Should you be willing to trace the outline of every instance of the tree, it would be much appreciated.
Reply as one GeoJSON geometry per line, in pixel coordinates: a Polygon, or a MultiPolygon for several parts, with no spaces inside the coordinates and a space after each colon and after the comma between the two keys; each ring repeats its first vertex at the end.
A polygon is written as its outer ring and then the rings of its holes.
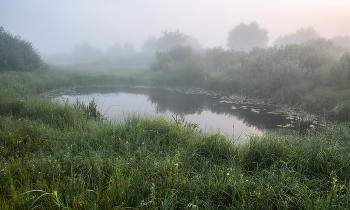
{"type": "Polygon", "coordinates": [[[188,36],[186,44],[187,45],[191,47],[195,50],[199,51],[203,50],[203,46],[201,44],[198,39],[192,36],[188,36]]]}
{"type": "Polygon", "coordinates": [[[174,47],[180,45],[185,45],[187,42],[188,36],[181,32],[177,29],[176,31],[162,31],[163,36],[157,40],[157,50],[161,51],[165,51],[169,50],[174,47]]]}
{"type": "Polygon", "coordinates": [[[84,43],[73,46],[72,53],[71,55],[73,63],[91,63],[96,62],[102,59],[103,55],[101,50],[97,48],[90,45],[89,43],[85,42],[84,43]]]}
{"type": "Polygon", "coordinates": [[[106,53],[108,57],[115,57],[123,53],[123,49],[121,45],[117,42],[116,43],[112,45],[112,46],[107,49],[106,53]]]}
{"type": "Polygon", "coordinates": [[[129,42],[126,42],[124,45],[123,49],[123,53],[126,55],[134,54],[135,52],[135,48],[133,44],[129,42]]]}
{"type": "Polygon", "coordinates": [[[334,43],[346,48],[350,49],[350,36],[337,36],[332,39],[332,40],[334,43]]]}
{"type": "Polygon", "coordinates": [[[157,51],[164,52],[171,50],[173,48],[180,46],[189,46],[195,50],[199,51],[202,50],[202,46],[199,41],[199,40],[194,37],[187,35],[183,33],[178,30],[174,30],[176,31],[162,31],[162,36],[159,38],[153,37],[151,36],[147,38],[144,42],[142,46],[142,51],[148,53],[152,52],[152,53],[157,51]]]}
{"type": "Polygon", "coordinates": [[[346,51],[348,52],[346,52],[340,57],[338,67],[343,74],[342,77],[343,75],[344,80],[348,83],[350,83],[350,52],[346,51]]]}
{"type": "Polygon", "coordinates": [[[9,32],[5,31],[1,25],[0,28],[0,71],[10,70],[17,71],[31,71],[39,68],[43,66],[43,61],[42,63],[41,57],[39,53],[32,45],[29,41],[22,40],[20,36],[12,36],[9,32]]]}
{"type": "Polygon", "coordinates": [[[309,40],[316,39],[320,38],[320,35],[311,27],[310,27],[306,29],[301,28],[294,33],[288,34],[287,35],[278,37],[274,42],[274,45],[280,46],[278,45],[296,44],[300,44],[309,40]]]}
{"type": "Polygon", "coordinates": [[[150,36],[144,41],[144,42],[142,46],[142,48],[141,46],[143,52],[155,52],[156,50],[157,43],[158,39],[156,37],[150,36]]]}
{"type": "Polygon", "coordinates": [[[227,40],[227,47],[232,48],[235,50],[240,51],[248,51],[254,47],[261,47],[263,48],[267,46],[268,38],[268,31],[265,29],[261,29],[257,23],[255,22],[251,22],[253,23],[247,24],[249,25],[242,23],[234,28],[234,29],[229,31],[229,36],[227,40]]]}

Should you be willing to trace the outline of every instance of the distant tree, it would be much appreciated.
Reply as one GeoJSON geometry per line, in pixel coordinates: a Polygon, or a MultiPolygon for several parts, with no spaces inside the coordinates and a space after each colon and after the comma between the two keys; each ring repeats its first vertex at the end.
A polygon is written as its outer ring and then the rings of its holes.
{"type": "Polygon", "coordinates": [[[247,53],[243,51],[227,50],[225,50],[222,46],[216,47],[210,49],[206,49],[204,55],[204,62],[212,68],[217,70],[221,67],[225,67],[237,65],[240,65],[245,62],[247,55],[247,53]]]}
{"type": "Polygon", "coordinates": [[[339,59],[338,62],[334,62],[329,72],[329,78],[332,83],[337,85],[338,86],[342,86],[347,83],[348,84],[350,84],[350,52],[346,51],[339,59]]]}
{"type": "Polygon", "coordinates": [[[141,46],[143,52],[154,52],[157,50],[156,46],[157,48],[157,43],[158,39],[156,37],[150,36],[144,41],[144,42],[142,46],[142,48],[141,46]]]}
{"type": "Polygon", "coordinates": [[[336,53],[339,56],[343,54],[346,50],[343,46],[340,46],[334,43],[334,41],[323,38],[317,38],[319,39],[315,39],[309,40],[303,43],[304,45],[309,46],[315,47],[316,49],[321,50],[332,51],[332,53],[336,53]]]}
{"type": "Polygon", "coordinates": [[[0,28],[0,71],[12,70],[15,71],[31,71],[42,67],[43,63],[41,57],[39,53],[33,46],[31,42],[23,40],[20,36],[12,36],[9,32],[5,31],[1,25],[0,28]]]}
{"type": "Polygon", "coordinates": [[[123,53],[127,55],[129,55],[135,53],[135,48],[133,44],[129,42],[126,42],[124,45],[123,49],[123,53]]]}
{"type": "Polygon", "coordinates": [[[108,48],[106,52],[108,57],[115,57],[117,55],[122,54],[123,50],[122,46],[117,42],[116,43],[112,45],[112,46],[108,48]]]}
{"type": "Polygon", "coordinates": [[[129,42],[125,42],[123,46],[121,46],[117,41],[116,43],[107,49],[106,53],[108,57],[112,57],[128,55],[136,53],[135,52],[135,48],[133,44],[129,42]]]}
{"type": "Polygon", "coordinates": [[[192,36],[188,36],[186,44],[187,45],[194,49],[195,50],[202,50],[203,48],[201,44],[198,39],[192,36]]]}
{"type": "Polygon", "coordinates": [[[194,51],[192,47],[188,46],[179,46],[181,45],[177,46],[168,51],[168,54],[173,61],[179,62],[183,62],[187,59],[191,57],[194,53],[194,51]]]}
{"type": "Polygon", "coordinates": [[[301,28],[294,33],[288,34],[287,35],[278,37],[274,42],[274,45],[281,46],[279,45],[296,44],[300,44],[309,40],[316,39],[320,38],[320,35],[311,27],[310,27],[306,29],[301,28]]]}
{"type": "Polygon", "coordinates": [[[90,45],[89,43],[85,42],[81,44],[79,44],[74,46],[72,50],[72,59],[73,63],[90,63],[98,61],[103,57],[102,51],[99,49],[90,45]]]}
{"type": "Polygon", "coordinates": [[[350,52],[346,51],[348,52],[346,52],[340,57],[338,67],[343,74],[342,76],[347,83],[350,83],[350,52]]]}
{"type": "Polygon", "coordinates": [[[255,22],[251,22],[253,23],[247,24],[249,25],[242,23],[240,25],[236,26],[233,30],[229,31],[229,36],[227,40],[227,47],[232,48],[235,50],[240,51],[248,51],[252,49],[254,47],[265,47],[267,46],[268,38],[268,31],[265,29],[261,29],[257,23],[255,22]]]}
{"type": "Polygon", "coordinates": [[[162,35],[164,35],[158,39],[157,44],[157,50],[161,51],[165,51],[169,50],[174,47],[180,45],[185,45],[187,42],[188,36],[181,32],[178,29],[174,31],[162,31],[162,35]]]}
{"type": "Polygon", "coordinates": [[[197,51],[202,50],[202,46],[197,38],[187,35],[183,33],[178,30],[174,30],[176,31],[162,31],[162,36],[159,38],[153,37],[151,36],[147,38],[144,42],[142,46],[142,51],[145,52],[157,52],[155,51],[165,52],[172,49],[173,48],[179,46],[189,46],[195,50],[197,51]]]}
{"type": "Polygon", "coordinates": [[[209,49],[206,49],[206,51],[204,55],[204,60],[210,67],[214,67],[217,68],[220,66],[225,65],[227,64],[226,59],[228,54],[227,51],[220,46],[218,47],[213,48],[209,49]]]}
{"type": "Polygon", "coordinates": [[[116,58],[123,54],[123,47],[117,42],[116,41],[113,45],[108,48],[104,54],[105,54],[105,55],[106,60],[107,58],[106,63],[111,63],[115,62],[116,58]]]}
{"type": "Polygon", "coordinates": [[[350,49],[350,36],[337,36],[332,39],[332,40],[334,43],[346,48],[350,49]]]}

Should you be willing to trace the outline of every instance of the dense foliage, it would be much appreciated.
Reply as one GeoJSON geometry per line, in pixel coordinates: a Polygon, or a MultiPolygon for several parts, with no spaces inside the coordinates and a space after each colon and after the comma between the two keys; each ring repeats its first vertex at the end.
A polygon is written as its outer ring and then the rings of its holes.
{"type": "Polygon", "coordinates": [[[5,31],[1,25],[0,30],[0,71],[5,71],[9,70],[18,71],[31,71],[40,68],[43,64],[40,56],[37,50],[33,47],[31,42],[24,40],[19,36],[12,36],[9,32],[5,31]]]}
{"type": "Polygon", "coordinates": [[[350,36],[337,36],[333,38],[332,37],[332,41],[337,44],[345,47],[348,49],[350,49],[350,36]]]}
{"type": "Polygon", "coordinates": [[[186,44],[188,37],[188,36],[178,30],[174,31],[162,31],[162,37],[161,37],[158,39],[156,44],[159,51],[165,51],[170,49],[178,45],[182,45],[186,44]]]}
{"type": "Polygon", "coordinates": [[[150,68],[151,71],[156,73],[157,76],[154,77],[154,82],[161,85],[172,85],[176,86],[183,85],[188,85],[201,86],[205,78],[205,73],[204,64],[202,60],[202,56],[198,53],[194,51],[191,47],[187,46],[181,46],[179,45],[166,52],[156,52],[155,60],[151,63],[150,68]]]}
{"type": "Polygon", "coordinates": [[[310,27],[306,29],[301,28],[294,33],[293,33],[283,36],[278,37],[274,42],[274,45],[281,46],[279,45],[294,44],[300,44],[309,40],[316,39],[320,38],[320,35],[311,27],[310,27]]]}
{"type": "Polygon", "coordinates": [[[241,23],[241,24],[237,26],[233,29],[229,31],[229,35],[227,41],[227,47],[233,49],[237,51],[248,51],[254,47],[266,47],[269,38],[268,37],[268,31],[265,29],[261,29],[257,23],[255,22],[251,22],[253,23],[247,24],[241,23]]]}
{"type": "Polygon", "coordinates": [[[154,61],[150,66],[152,82],[156,85],[189,86],[229,93],[237,93],[260,98],[264,98],[276,103],[296,105],[302,108],[324,114],[337,115],[341,120],[350,119],[350,113],[346,114],[342,111],[349,109],[350,87],[349,76],[350,69],[349,52],[325,39],[317,39],[308,41],[302,44],[292,44],[278,47],[260,48],[254,48],[248,52],[229,50],[219,47],[208,49],[203,53],[197,52],[188,46],[177,46],[165,52],[157,52],[154,61]]]}

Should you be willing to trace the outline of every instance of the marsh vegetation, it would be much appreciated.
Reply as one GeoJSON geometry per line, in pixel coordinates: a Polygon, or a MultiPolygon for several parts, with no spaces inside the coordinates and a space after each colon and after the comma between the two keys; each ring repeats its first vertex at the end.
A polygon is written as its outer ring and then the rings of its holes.
{"type": "Polygon", "coordinates": [[[319,40],[299,45],[288,45],[284,47],[256,48],[247,53],[217,48],[207,50],[204,55],[184,46],[178,46],[166,52],[159,52],[149,69],[74,66],[62,68],[43,66],[26,71],[0,70],[0,209],[111,209],[126,208],[149,209],[236,209],[328,209],[349,208],[350,170],[350,128],[349,121],[349,53],[323,40],[319,40]],[[340,120],[329,124],[321,130],[312,128],[302,134],[251,136],[246,144],[235,144],[219,133],[203,133],[180,118],[173,119],[157,116],[128,115],[120,122],[113,122],[103,117],[93,101],[89,103],[60,103],[40,98],[39,94],[52,90],[75,85],[91,85],[96,84],[163,85],[169,86],[198,87],[209,90],[243,94],[273,102],[296,106],[313,112],[325,114],[340,120]]]}

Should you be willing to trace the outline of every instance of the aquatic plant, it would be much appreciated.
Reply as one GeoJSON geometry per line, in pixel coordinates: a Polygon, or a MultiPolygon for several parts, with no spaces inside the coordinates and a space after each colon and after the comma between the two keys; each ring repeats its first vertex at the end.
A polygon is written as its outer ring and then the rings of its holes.
{"type": "Polygon", "coordinates": [[[84,102],[80,102],[78,98],[74,105],[72,106],[76,109],[82,110],[90,120],[90,118],[97,120],[98,120],[102,118],[102,115],[98,109],[97,110],[97,105],[95,101],[95,98],[93,98],[89,103],[88,105],[85,105],[84,102]]]}

